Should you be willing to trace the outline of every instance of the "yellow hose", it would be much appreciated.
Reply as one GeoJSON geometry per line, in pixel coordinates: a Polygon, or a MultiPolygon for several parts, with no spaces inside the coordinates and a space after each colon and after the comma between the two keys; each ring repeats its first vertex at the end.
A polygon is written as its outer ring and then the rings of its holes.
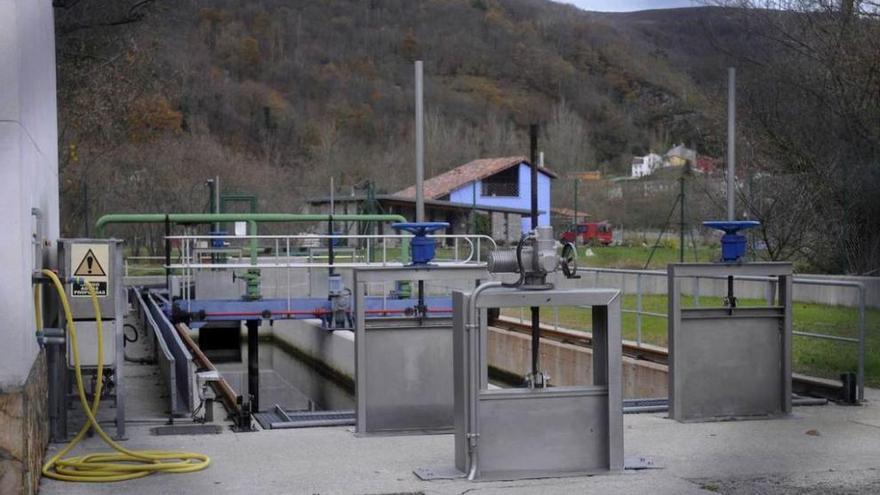
{"type": "MultiPolygon", "coordinates": [[[[156,472],[186,473],[205,469],[210,463],[210,457],[197,453],[162,451],[135,451],[124,448],[110,438],[98,424],[96,416],[100,403],[103,367],[103,330],[99,304],[93,285],[87,281],[85,282],[95,312],[98,342],[96,387],[93,402],[89,405],[83,384],[79,358],[77,336],[72,314],[62,283],[56,274],[49,270],[42,270],[43,274],[51,279],[61,301],[67,322],[69,342],[73,356],[77,389],[81,404],[88,420],[68,445],[49,459],[42,468],[42,474],[47,477],[65,481],[92,482],[113,482],[140,478],[156,472]],[[91,427],[116,452],[91,454],[61,459],[80,442],[91,427]]],[[[38,331],[42,329],[41,317],[37,316],[38,331]]],[[[39,292],[35,291],[35,303],[39,303],[39,292]]]]}

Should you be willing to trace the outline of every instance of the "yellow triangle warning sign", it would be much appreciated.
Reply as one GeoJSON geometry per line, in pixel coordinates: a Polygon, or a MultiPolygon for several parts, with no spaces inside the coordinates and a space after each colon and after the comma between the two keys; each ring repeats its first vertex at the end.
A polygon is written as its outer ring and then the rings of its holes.
{"type": "Polygon", "coordinates": [[[91,249],[89,249],[78,266],[74,273],[74,276],[82,277],[89,276],[106,276],[106,273],[91,249]]]}

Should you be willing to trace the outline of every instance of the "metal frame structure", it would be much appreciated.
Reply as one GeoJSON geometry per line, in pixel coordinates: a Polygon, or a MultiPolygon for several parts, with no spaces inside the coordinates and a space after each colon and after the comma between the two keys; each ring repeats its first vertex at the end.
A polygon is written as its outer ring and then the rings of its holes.
{"type": "Polygon", "coordinates": [[[454,292],[455,466],[472,480],[503,480],[595,474],[624,470],[621,327],[619,290],[609,289],[581,289],[519,290],[485,284],[472,293],[454,292]],[[486,338],[488,308],[570,306],[592,306],[593,356],[592,385],[536,388],[489,389],[487,378],[486,338]]]}
{"type": "MultiPolygon", "coordinates": [[[[68,279],[73,276],[70,256],[73,244],[108,244],[110,266],[105,268],[108,272],[107,296],[99,296],[99,307],[102,313],[102,322],[105,336],[112,335],[113,341],[112,347],[114,355],[112,361],[105,357],[104,370],[112,369],[114,388],[112,394],[108,394],[113,400],[115,415],[116,439],[125,439],[125,395],[123,365],[124,357],[124,338],[123,328],[127,302],[123,280],[122,241],[115,239],[59,239],[58,244],[59,267],[64,279],[68,279]]],[[[91,300],[87,298],[71,298],[68,292],[69,302],[78,331],[80,350],[93,342],[89,334],[94,334],[96,328],[94,311],[91,300]]],[[[59,435],[64,438],[67,434],[67,412],[69,401],[76,401],[77,395],[68,391],[73,382],[69,375],[74,371],[68,349],[67,366],[67,374],[53,392],[64,396],[59,414],[59,435]]],[[[82,369],[85,373],[96,374],[97,368],[83,365],[82,369]]],[[[70,291],[70,283],[65,280],[65,290],[70,291]]]]}
{"type": "MultiPolygon", "coordinates": [[[[797,301],[794,291],[799,287],[827,287],[841,288],[855,292],[855,301],[839,303],[845,306],[851,306],[856,313],[855,337],[848,337],[833,333],[806,332],[793,329],[792,336],[841,342],[856,346],[857,362],[856,366],[857,396],[859,401],[864,400],[865,368],[865,336],[866,290],[864,284],[856,281],[813,278],[809,275],[792,275],[792,302],[797,301]]],[[[665,280],[668,276],[668,272],[659,270],[638,270],[588,267],[577,269],[580,274],[591,274],[592,287],[600,287],[600,283],[607,286],[618,287],[626,294],[631,294],[635,285],[635,309],[622,309],[622,313],[634,314],[636,321],[636,342],[640,347],[643,343],[642,324],[645,317],[667,319],[669,315],[643,309],[643,299],[645,295],[658,293],[646,288],[652,278],[663,277],[665,294],[665,280]],[[636,278],[628,283],[626,279],[632,277],[636,278]],[[600,282],[600,276],[604,277],[604,282],[600,282]]],[[[764,299],[772,306],[778,282],[775,277],[741,276],[736,279],[738,283],[761,284],[764,289],[764,299]]],[[[690,279],[690,284],[681,286],[682,293],[689,292],[695,307],[703,304],[701,299],[710,294],[701,293],[701,281],[713,282],[726,277],[709,277],[695,276],[690,279]]],[[[798,309],[794,306],[793,313],[797,314],[798,309]]],[[[812,304],[830,304],[816,302],[812,304]]]]}
{"type": "MultiPolygon", "coordinates": [[[[166,236],[166,240],[180,242],[180,259],[175,263],[166,263],[162,268],[178,275],[185,282],[193,282],[199,270],[213,270],[277,269],[286,271],[290,288],[290,272],[295,270],[327,268],[342,269],[354,269],[372,266],[395,267],[405,267],[411,234],[352,235],[297,234],[293,235],[254,235],[242,236],[188,235],[166,236]],[[295,250],[303,243],[314,242],[329,242],[338,239],[366,242],[366,249],[361,251],[365,257],[365,261],[337,262],[317,259],[310,253],[296,254],[295,250]],[[254,247],[261,243],[272,247],[272,256],[229,258],[223,262],[203,262],[198,254],[205,249],[196,247],[200,243],[209,243],[213,240],[237,242],[254,247]],[[389,242],[401,245],[401,260],[391,261],[388,257],[389,242]],[[375,250],[381,253],[381,260],[370,261],[375,250]],[[374,243],[381,243],[381,247],[370,247],[374,243]]],[[[443,243],[452,241],[454,260],[436,258],[435,263],[443,266],[472,265],[481,262],[481,248],[496,249],[497,245],[491,237],[475,234],[439,234],[426,236],[443,243]]],[[[189,310],[191,295],[188,290],[182,290],[180,294],[184,304],[189,310]]],[[[289,290],[286,296],[288,309],[292,309],[290,301],[293,297],[289,290]]],[[[188,283],[180,284],[180,289],[187,288],[188,283]]]]}
{"type": "MultiPolygon", "coordinates": [[[[427,316],[372,317],[367,319],[367,290],[370,284],[403,281],[417,282],[424,281],[429,287],[432,281],[455,280],[472,280],[475,284],[489,277],[486,267],[472,264],[445,266],[370,267],[354,270],[355,316],[355,371],[357,415],[356,430],[357,434],[449,432],[453,426],[453,338],[451,308],[429,308],[427,316]]],[[[425,300],[438,300],[434,297],[425,300]]]]}
{"type": "Polygon", "coordinates": [[[670,264],[668,269],[669,339],[669,417],[682,422],[693,422],[752,417],[774,417],[790,414],[792,405],[792,364],[791,353],[792,331],[792,264],[783,262],[735,264],[705,263],[670,264]],[[727,277],[731,282],[741,276],[775,277],[778,281],[778,302],[758,307],[736,307],[733,303],[723,307],[682,307],[681,277],[727,277]]]}

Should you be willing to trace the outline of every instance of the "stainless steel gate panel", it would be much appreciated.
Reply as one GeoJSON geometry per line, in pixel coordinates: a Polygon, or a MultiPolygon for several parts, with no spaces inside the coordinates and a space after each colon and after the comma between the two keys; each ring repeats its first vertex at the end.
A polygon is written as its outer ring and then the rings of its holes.
{"type": "Polygon", "coordinates": [[[453,392],[452,321],[448,315],[419,318],[413,316],[366,318],[365,299],[368,284],[391,283],[396,281],[425,282],[427,292],[432,285],[439,286],[445,280],[460,284],[465,279],[473,286],[489,277],[485,267],[470,265],[442,265],[421,267],[371,267],[354,270],[355,302],[355,370],[357,413],[356,433],[361,434],[385,434],[450,432],[453,426],[453,392]]]}
{"type": "Polygon", "coordinates": [[[397,326],[383,318],[383,324],[369,320],[366,331],[365,354],[382,358],[365,360],[363,369],[369,379],[363,384],[365,407],[365,430],[371,432],[407,430],[424,430],[451,429],[453,424],[452,411],[453,383],[452,356],[452,330],[451,319],[445,317],[439,321],[428,321],[422,326],[416,321],[407,319],[407,326],[397,326]]]}
{"type": "Polygon", "coordinates": [[[453,296],[454,322],[455,465],[471,479],[489,480],[566,476],[623,471],[622,353],[619,291],[607,289],[569,289],[526,291],[508,288],[491,288],[482,293],[472,302],[473,293],[454,292],[453,296]],[[487,325],[486,308],[523,307],[592,306],[592,329],[594,337],[593,385],[586,386],[489,390],[482,376],[487,365],[484,349],[487,325]],[[469,304],[474,304],[479,323],[469,322],[469,304]]]}
{"type": "Polygon", "coordinates": [[[773,417],[791,413],[791,263],[750,263],[742,265],[710,264],[669,264],[669,413],[671,418],[685,422],[755,417],[773,417]],[[773,305],[758,307],[681,308],[681,277],[704,277],[753,276],[778,277],[779,296],[773,305]]]}
{"type": "Polygon", "coordinates": [[[480,430],[479,439],[481,480],[573,475],[605,471],[610,470],[608,424],[609,406],[607,388],[557,387],[542,389],[485,390],[479,393],[480,430]]]}

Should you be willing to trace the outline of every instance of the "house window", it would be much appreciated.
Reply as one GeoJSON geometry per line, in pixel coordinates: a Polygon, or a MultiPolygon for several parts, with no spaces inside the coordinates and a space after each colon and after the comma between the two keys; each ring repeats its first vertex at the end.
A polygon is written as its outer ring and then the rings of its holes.
{"type": "Polygon", "coordinates": [[[481,181],[481,195],[485,197],[489,196],[514,197],[519,197],[519,167],[511,167],[486,178],[481,181]]]}

